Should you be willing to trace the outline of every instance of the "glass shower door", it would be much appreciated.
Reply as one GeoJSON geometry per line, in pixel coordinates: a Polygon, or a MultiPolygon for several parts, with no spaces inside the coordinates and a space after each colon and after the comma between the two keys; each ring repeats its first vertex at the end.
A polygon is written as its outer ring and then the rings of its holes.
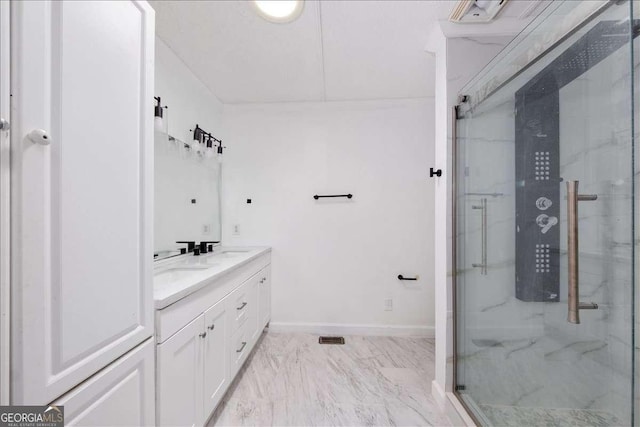
{"type": "MultiPolygon", "coordinates": [[[[634,214],[633,73],[631,6],[627,1],[608,5],[480,103],[461,106],[457,129],[457,214],[456,389],[468,409],[482,425],[629,425],[633,422],[634,214]]],[[[557,13],[569,13],[580,2],[567,2],[557,13]]]]}

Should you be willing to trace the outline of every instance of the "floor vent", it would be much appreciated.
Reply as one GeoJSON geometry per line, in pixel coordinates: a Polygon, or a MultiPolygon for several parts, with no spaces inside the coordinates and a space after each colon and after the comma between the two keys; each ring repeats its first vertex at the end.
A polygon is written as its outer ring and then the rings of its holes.
{"type": "Polygon", "coordinates": [[[322,336],[320,337],[319,338],[319,344],[338,344],[342,345],[346,343],[345,342],[344,337],[330,336],[322,336]]]}

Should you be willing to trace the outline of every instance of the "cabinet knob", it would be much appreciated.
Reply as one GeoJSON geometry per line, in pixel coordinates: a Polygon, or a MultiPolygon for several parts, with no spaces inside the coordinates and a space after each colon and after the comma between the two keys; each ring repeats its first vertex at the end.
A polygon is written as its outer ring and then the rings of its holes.
{"type": "Polygon", "coordinates": [[[202,338],[205,338],[207,334],[208,333],[204,332],[198,335],[202,338]]]}
{"type": "Polygon", "coordinates": [[[209,331],[210,330],[214,330],[215,326],[215,324],[210,324],[212,325],[208,326],[209,331]]]}
{"type": "Polygon", "coordinates": [[[45,130],[39,129],[35,129],[33,130],[27,134],[27,138],[32,142],[36,144],[45,145],[49,145],[51,141],[49,136],[47,132],[45,130]]]}

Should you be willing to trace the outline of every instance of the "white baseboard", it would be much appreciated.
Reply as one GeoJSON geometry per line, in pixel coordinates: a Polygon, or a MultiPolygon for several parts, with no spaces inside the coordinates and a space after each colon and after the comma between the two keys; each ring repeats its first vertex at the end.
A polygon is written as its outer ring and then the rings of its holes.
{"type": "Polygon", "coordinates": [[[436,402],[440,408],[440,409],[444,411],[446,407],[446,394],[444,390],[436,380],[432,380],[432,394],[436,402]]]}
{"type": "Polygon", "coordinates": [[[435,328],[431,326],[403,325],[373,325],[351,324],[311,323],[270,322],[269,326],[269,330],[275,332],[290,332],[333,335],[352,335],[375,336],[417,336],[431,338],[435,338],[435,328]]]}

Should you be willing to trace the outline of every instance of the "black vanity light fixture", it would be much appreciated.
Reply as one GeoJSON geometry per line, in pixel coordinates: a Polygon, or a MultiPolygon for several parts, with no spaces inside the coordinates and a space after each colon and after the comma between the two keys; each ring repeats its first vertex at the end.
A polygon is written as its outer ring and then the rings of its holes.
{"type": "Polygon", "coordinates": [[[222,140],[215,138],[211,133],[204,131],[197,123],[193,132],[193,139],[192,148],[196,153],[200,153],[207,158],[212,158],[214,155],[214,144],[216,147],[217,160],[221,163],[224,146],[222,144],[222,140]]]}
{"type": "Polygon", "coordinates": [[[154,97],[156,104],[154,107],[154,126],[155,130],[159,131],[163,131],[164,129],[163,109],[167,108],[167,106],[161,106],[161,97],[154,97]]]}

